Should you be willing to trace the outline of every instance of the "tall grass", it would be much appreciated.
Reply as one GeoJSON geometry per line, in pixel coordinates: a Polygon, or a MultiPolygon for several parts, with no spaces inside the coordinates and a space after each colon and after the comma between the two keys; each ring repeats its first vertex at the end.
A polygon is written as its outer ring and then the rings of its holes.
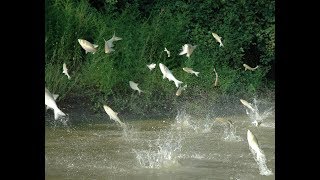
{"type": "Polygon", "coordinates": [[[80,93],[91,98],[91,100],[96,102],[95,107],[100,108],[100,100],[108,102],[121,111],[144,114],[148,112],[155,113],[157,108],[164,109],[173,107],[183,100],[190,101],[196,98],[203,98],[214,101],[219,94],[247,95],[259,93],[261,88],[265,88],[265,76],[269,67],[263,67],[253,72],[245,71],[241,63],[243,57],[240,52],[233,52],[234,49],[241,49],[225,40],[225,47],[220,48],[209,32],[205,33],[201,28],[190,29],[190,24],[194,23],[189,12],[182,9],[176,11],[170,5],[162,4],[161,8],[153,8],[148,16],[143,16],[138,9],[138,3],[127,4],[124,9],[116,11],[112,3],[106,4],[104,9],[98,11],[87,0],[47,0],[46,5],[46,60],[45,75],[46,85],[50,91],[59,93],[62,100],[72,93],[80,93]],[[189,85],[187,89],[180,97],[175,96],[176,88],[173,82],[162,79],[162,75],[158,66],[159,63],[165,64],[173,73],[176,78],[189,85]],[[82,49],[76,39],[85,39],[100,46],[95,54],[87,53],[82,49]],[[115,53],[105,54],[104,49],[104,39],[110,39],[114,33],[123,40],[114,42],[115,53]],[[186,42],[197,46],[190,58],[178,55],[182,47],[186,42]],[[129,81],[135,81],[144,92],[140,95],[129,87],[129,81]],[[191,67],[196,71],[200,72],[199,77],[187,73],[182,70],[183,67],[191,67]],[[71,81],[62,73],[62,65],[65,61],[67,65],[71,76],[71,81]],[[219,77],[219,87],[213,88],[215,77],[213,67],[217,70],[219,77]],[[151,72],[146,65],[155,62],[157,67],[151,72]],[[171,57],[167,57],[164,47],[171,51],[171,57]],[[231,63],[237,57],[237,64],[231,63]]]}

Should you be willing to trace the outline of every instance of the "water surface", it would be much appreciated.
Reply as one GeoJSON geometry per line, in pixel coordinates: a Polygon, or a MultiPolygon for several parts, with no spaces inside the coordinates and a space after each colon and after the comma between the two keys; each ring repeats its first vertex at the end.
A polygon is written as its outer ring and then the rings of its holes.
{"type": "Polygon", "coordinates": [[[233,121],[233,130],[226,125],[217,123],[213,117],[200,118],[189,116],[186,112],[180,111],[176,118],[162,119],[128,120],[120,119],[130,127],[125,131],[114,122],[106,115],[101,115],[96,121],[93,116],[74,124],[70,119],[67,126],[59,124],[50,118],[46,118],[47,123],[45,134],[45,171],[46,179],[150,179],[154,180],[185,179],[275,179],[275,175],[264,176],[260,174],[258,165],[249,149],[246,135],[248,128],[257,138],[261,148],[265,154],[267,167],[274,173],[275,169],[275,139],[274,116],[267,117],[259,127],[254,126],[246,114],[224,118],[233,121]]]}

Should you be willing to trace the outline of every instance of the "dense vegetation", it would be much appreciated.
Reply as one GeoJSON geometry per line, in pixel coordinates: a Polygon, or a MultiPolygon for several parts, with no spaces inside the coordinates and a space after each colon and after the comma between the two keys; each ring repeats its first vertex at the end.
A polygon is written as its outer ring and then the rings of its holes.
{"type": "Polygon", "coordinates": [[[105,102],[118,111],[140,113],[155,113],[159,110],[175,106],[177,102],[198,101],[213,102],[226,95],[230,95],[247,98],[255,96],[260,96],[274,89],[275,33],[275,2],[264,0],[201,0],[197,1],[183,0],[174,1],[166,0],[128,0],[46,0],[45,13],[45,77],[46,85],[51,92],[60,94],[59,101],[74,97],[83,96],[91,99],[95,109],[101,110],[102,103],[105,102]],[[173,73],[176,78],[188,85],[187,89],[179,96],[174,95],[177,89],[173,83],[163,79],[158,64],[164,63],[173,73]],[[115,42],[114,52],[107,55],[104,51],[104,39],[110,39],[114,33],[123,40],[115,42]],[[85,52],[78,43],[78,39],[85,39],[100,46],[95,54],[85,52]],[[178,55],[186,42],[197,46],[190,58],[178,55]],[[144,92],[140,95],[129,87],[129,80],[136,82],[144,92]],[[196,71],[200,72],[199,77],[187,73],[182,70],[183,67],[191,67],[196,71]],[[67,63],[71,80],[62,74],[62,63],[67,63]],[[212,37],[211,32],[216,32],[222,39],[224,47],[219,47],[219,43],[212,37]],[[260,66],[256,71],[244,71],[243,62],[253,67],[260,66]],[[219,87],[212,86],[215,80],[214,67],[219,75],[219,87]],[[145,65],[156,62],[156,67],[152,72],[145,65]],[[171,51],[171,57],[167,57],[164,47],[171,51]]]}

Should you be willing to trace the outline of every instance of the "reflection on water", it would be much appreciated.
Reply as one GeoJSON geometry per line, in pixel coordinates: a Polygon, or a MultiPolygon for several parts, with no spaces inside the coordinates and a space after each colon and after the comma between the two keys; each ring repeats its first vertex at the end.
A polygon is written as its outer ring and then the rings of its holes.
{"type": "Polygon", "coordinates": [[[176,118],[155,120],[127,120],[122,118],[123,122],[127,124],[128,128],[124,130],[115,123],[108,121],[97,121],[93,119],[76,124],[69,122],[68,127],[61,125],[53,125],[47,118],[45,153],[45,169],[46,179],[275,179],[274,174],[261,175],[259,167],[252,156],[246,140],[246,132],[249,125],[251,129],[256,128],[256,134],[267,158],[265,162],[270,171],[274,171],[275,165],[274,117],[266,117],[262,126],[256,127],[251,125],[245,114],[240,116],[223,117],[231,122],[232,126],[215,123],[216,116],[212,115],[200,118],[180,109],[177,114],[176,118]]]}

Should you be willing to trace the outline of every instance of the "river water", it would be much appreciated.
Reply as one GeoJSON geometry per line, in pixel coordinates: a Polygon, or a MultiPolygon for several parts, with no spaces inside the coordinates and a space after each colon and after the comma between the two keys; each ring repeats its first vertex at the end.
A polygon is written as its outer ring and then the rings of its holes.
{"type": "Polygon", "coordinates": [[[128,179],[133,180],[150,179],[155,180],[184,179],[244,179],[275,179],[275,120],[274,113],[269,113],[259,127],[252,124],[249,116],[245,113],[231,116],[224,116],[223,119],[228,120],[231,124],[216,121],[221,117],[208,116],[202,117],[194,116],[183,110],[179,110],[176,117],[164,119],[154,119],[132,120],[120,119],[128,126],[124,130],[104,113],[98,116],[76,117],[69,117],[68,123],[64,124],[54,121],[52,117],[46,117],[45,142],[45,173],[46,179],[128,179]],[[255,161],[254,154],[250,151],[247,139],[247,132],[248,128],[255,135],[265,156],[265,162],[255,161]],[[72,118],[81,118],[84,120],[72,124],[72,118]],[[262,165],[266,168],[261,169],[262,165]]]}

